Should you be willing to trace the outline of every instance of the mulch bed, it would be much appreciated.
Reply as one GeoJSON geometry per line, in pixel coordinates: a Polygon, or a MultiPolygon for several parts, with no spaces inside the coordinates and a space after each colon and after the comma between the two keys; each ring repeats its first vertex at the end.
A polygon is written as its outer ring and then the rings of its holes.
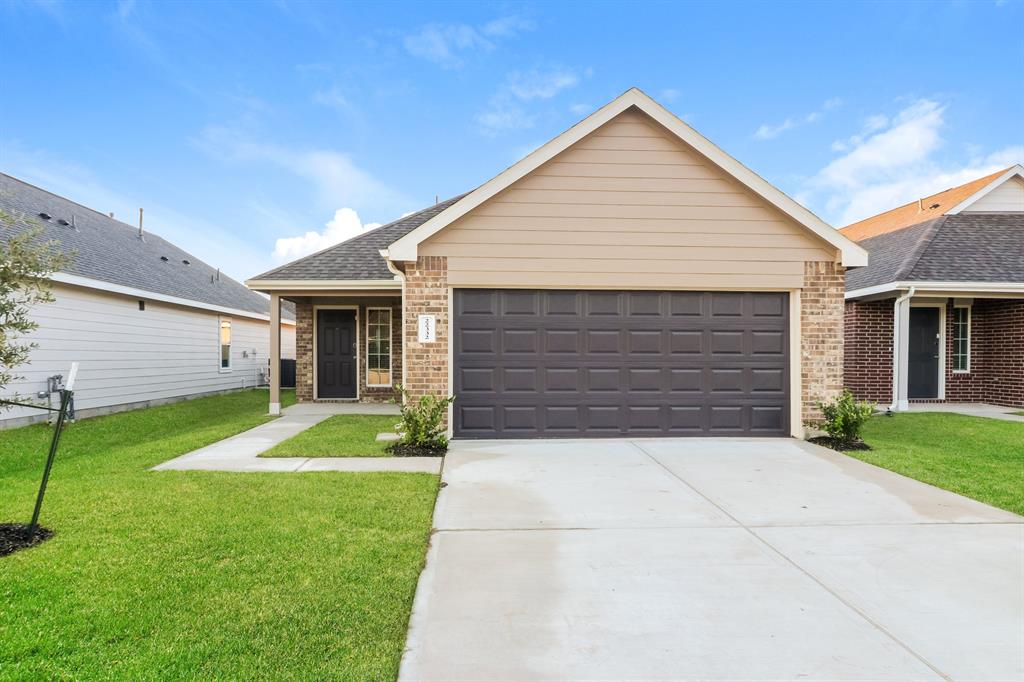
{"type": "Polygon", "coordinates": [[[6,556],[16,551],[42,543],[54,535],[53,531],[44,527],[37,526],[33,535],[29,537],[27,524],[17,523],[5,523],[0,525],[0,557],[6,556]]]}
{"type": "Polygon", "coordinates": [[[840,440],[827,436],[822,436],[808,439],[809,442],[838,451],[852,451],[871,450],[872,448],[865,442],[861,440],[850,442],[840,440]]]}
{"type": "Polygon", "coordinates": [[[423,447],[407,444],[395,443],[386,447],[386,451],[393,456],[402,457],[442,457],[447,453],[447,448],[435,448],[423,447]]]}

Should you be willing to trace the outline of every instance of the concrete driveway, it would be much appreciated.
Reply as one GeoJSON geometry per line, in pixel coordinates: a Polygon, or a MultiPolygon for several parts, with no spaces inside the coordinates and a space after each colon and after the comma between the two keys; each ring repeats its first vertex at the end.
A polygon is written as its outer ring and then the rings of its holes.
{"type": "Polygon", "coordinates": [[[435,516],[436,533],[418,587],[401,680],[927,680],[1021,680],[1024,676],[1024,519],[796,440],[691,439],[618,441],[456,442],[445,462],[444,481],[435,516]]]}

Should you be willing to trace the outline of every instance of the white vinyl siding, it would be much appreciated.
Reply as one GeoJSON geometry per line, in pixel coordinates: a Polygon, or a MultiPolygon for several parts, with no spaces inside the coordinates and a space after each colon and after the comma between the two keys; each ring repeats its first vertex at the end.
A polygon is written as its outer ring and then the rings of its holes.
{"type": "MultiPolygon", "coordinates": [[[[53,289],[56,301],[36,307],[31,316],[41,326],[25,339],[39,344],[30,356],[30,363],[15,369],[15,374],[24,376],[5,389],[4,394],[31,397],[46,387],[46,378],[57,373],[66,376],[72,361],[80,363],[75,395],[76,409],[83,410],[180,397],[253,386],[266,372],[269,355],[269,331],[268,322],[232,316],[231,370],[221,373],[219,358],[219,327],[221,318],[218,314],[149,300],[141,311],[136,298],[57,284],[53,289]]],[[[0,411],[0,421],[41,415],[41,411],[21,409],[0,411]]],[[[282,326],[282,345],[294,349],[294,325],[282,326]]]]}
{"type": "Polygon", "coordinates": [[[970,361],[971,307],[955,307],[953,322],[953,372],[966,373],[970,371],[970,361]]]}
{"type": "Polygon", "coordinates": [[[987,213],[1024,212],[1024,180],[1018,177],[1012,177],[961,211],[961,213],[987,213]]]}

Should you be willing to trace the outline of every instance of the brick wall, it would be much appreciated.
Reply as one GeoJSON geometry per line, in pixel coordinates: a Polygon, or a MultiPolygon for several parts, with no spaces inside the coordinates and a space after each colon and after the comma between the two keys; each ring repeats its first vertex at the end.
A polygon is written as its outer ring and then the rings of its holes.
{"type": "Polygon", "coordinates": [[[822,418],[816,403],[831,400],[842,392],[843,384],[844,354],[844,268],[840,265],[828,262],[805,262],[804,283],[801,292],[801,323],[802,417],[805,422],[813,422],[822,418]]]}
{"type": "Polygon", "coordinates": [[[296,397],[299,402],[311,402],[314,397],[314,373],[313,338],[314,330],[313,305],[354,305],[358,307],[358,334],[359,342],[358,353],[359,397],[361,402],[388,402],[396,396],[392,387],[367,387],[366,324],[368,307],[390,307],[392,311],[392,345],[391,349],[392,373],[392,384],[401,382],[402,364],[403,326],[401,300],[388,298],[357,301],[351,299],[335,298],[307,299],[296,300],[296,397]]]}
{"type": "Polygon", "coordinates": [[[952,299],[947,303],[946,316],[946,400],[954,402],[983,402],[1014,406],[1024,406],[1024,300],[996,299],[975,299],[972,306],[971,317],[970,373],[953,372],[954,305],[952,299]]]}
{"type": "Polygon", "coordinates": [[[406,345],[406,389],[415,397],[430,394],[441,396],[450,396],[448,361],[449,327],[449,310],[446,257],[427,256],[419,258],[415,264],[409,264],[406,269],[405,301],[407,317],[404,324],[406,345]],[[418,342],[418,317],[422,313],[436,316],[436,341],[428,343],[418,342]]]}
{"type": "Polygon", "coordinates": [[[871,401],[881,404],[892,404],[893,299],[867,302],[850,301],[845,304],[844,334],[845,342],[844,375],[845,386],[859,399],[871,401]]]}
{"type": "Polygon", "coordinates": [[[296,399],[300,402],[309,402],[313,400],[313,330],[312,303],[309,299],[295,300],[296,314],[296,399]]]}

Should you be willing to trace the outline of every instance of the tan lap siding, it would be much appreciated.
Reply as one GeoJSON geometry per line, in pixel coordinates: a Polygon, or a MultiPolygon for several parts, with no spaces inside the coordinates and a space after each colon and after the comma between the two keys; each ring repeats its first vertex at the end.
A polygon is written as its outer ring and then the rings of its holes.
{"type": "Polygon", "coordinates": [[[807,232],[644,115],[629,110],[419,246],[421,255],[447,257],[450,286],[488,286],[749,289],[796,289],[803,286],[805,261],[834,261],[834,249],[807,232]]]}

